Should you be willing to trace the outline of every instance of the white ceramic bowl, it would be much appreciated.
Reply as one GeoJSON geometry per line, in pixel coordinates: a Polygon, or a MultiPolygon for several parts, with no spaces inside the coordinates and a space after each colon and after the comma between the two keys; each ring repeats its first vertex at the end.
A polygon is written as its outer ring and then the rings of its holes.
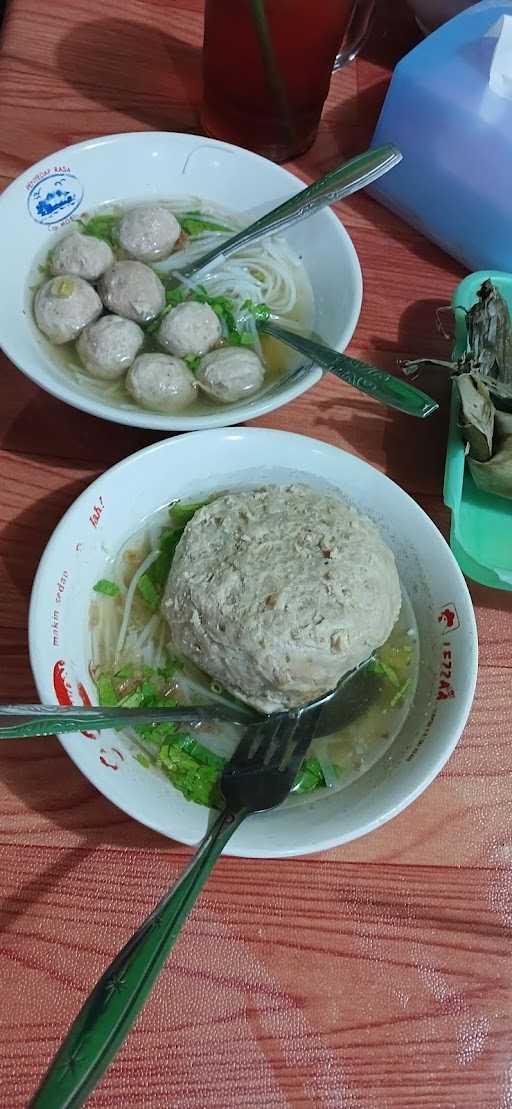
{"type": "MultiPolygon", "coordinates": [[[[71,506],[51,538],[36,574],[30,609],[29,634],[31,664],[42,703],[94,701],[94,688],[89,675],[88,614],[94,581],[105,574],[106,560],[139,528],[146,517],[175,498],[190,498],[217,490],[298,479],[318,487],[338,490],[376,521],[395,553],[401,578],[411,600],[418,624],[420,645],[420,680],[410,715],[388,754],[365,775],[342,792],[252,817],[237,831],[228,850],[233,854],[258,857],[289,856],[326,849],[374,830],[410,804],[438,774],[459,740],[472,703],[477,671],[477,635],[473,610],[465,582],[450,549],[434,525],[410,497],[384,475],[352,455],[312,439],[279,431],[232,428],[165,440],[126,459],[100,477],[71,506]]],[[[143,823],[186,844],[196,843],[207,829],[208,810],[186,801],[157,770],[141,768],[129,743],[111,731],[93,739],[77,734],[61,737],[64,748],[89,780],[119,808],[143,823]]]]}
{"type": "MultiPolygon", "coordinates": [[[[56,152],[18,177],[0,197],[0,281],[3,289],[0,304],[0,346],[17,367],[48,392],[79,409],[123,424],[167,431],[217,427],[244,422],[288,403],[320,380],[321,370],[313,368],[299,381],[260,399],[214,409],[211,415],[170,416],[116,404],[85,392],[54,358],[51,348],[34,325],[31,308],[30,275],[35,258],[45,253],[64,223],[103,205],[150,201],[181,194],[193,194],[245,215],[248,223],[305,187],[298,178],[273,163],[240,148],[195,135],[149,132],[109,136],[81,143],[56,152]],[[50,205],[45,200],[50,192],[53,197],[50,205]],[[63,200],[54,200],[58,190],[63,200]]],[[[334,213],[327,208],[289,231],[286,236],[303,260],[316,295],[316,330],[328,344],[343,352],[350,341],[359,318],[362,296],[361,268],[351,239],[334,213]]]]}

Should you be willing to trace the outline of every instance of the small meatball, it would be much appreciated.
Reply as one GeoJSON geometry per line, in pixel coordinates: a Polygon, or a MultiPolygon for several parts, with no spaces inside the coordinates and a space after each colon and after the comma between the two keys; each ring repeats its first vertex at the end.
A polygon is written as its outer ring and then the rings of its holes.
{"type": "Polygon", "coordinates": [[[197,380],[201,388],[211,396],[225,403],[234,402],[250,396],[260,388],[264,381],[265,369],[257,354],[248,348],[238,347],[222,347],[204,356],[197,371],[197,380]]]}
{"type": "Polygon", "coordinates": [[[165,315],[158,331],[157,336],[159,343],[172,354],[182,357],[189,355],[203,355],[210,351],[221,337],[222,330],[219,318],[209,305],[190,301],[178,305],[165,315]]]}
{"type": "Polygon", "coordinates": [[[165,294],[163,285],[157,275],[147,266],[140,262],[123,260],[114,263],[101,278],[99,285],[99,292],[105,306],[113,313],[141,324],[153,320],[165,305],[165,294]]]}
{"type": "Polygon", "coordinates": [[[114,262],[114,254],[109,244],[103,240],[83,234],[77,231],[73,231],[57,243],[50,256],[50,268],[52,273],[56,275],[65,274],[72,274],[93,282],[97,281],[106,270],[114,262]]]}
{"type": "Polygon", "coordinates": [[[115,315],[107,315],[87,326],[82,332],[77,343],[77,351],[84,366],[91,376],[106,381],[112,381],[120,378],[134,361],[144,342],[144,334],[140,327],[134,322],[115,315]]]}
{"type": "Polygon", "coordinates": [[[37,291],[34,302],[34,311],[36,322],[40,330],[55,344],[62,344],[77,338],[84,327],[98,318],[102,311],[101,301],[94,288],[81,278],[74,275],[63,275],[49,280],[37,291]]]}
{"type": "Polygon", "coordinates": [[[136,402],[142,407],[170,414],[177,413],[191,405],[197,397],[197,384],[193,374],[182,360],[163,354],[151,353],[138,356],[127,373],[126,384],[127,390],[136,402]]]}
{"type": "Polygon", "coordinates": [[[165,258],[170,254],[181,234],[181,227],[172,212],[166,208],[155,205],[137,207],[130,211],[121,219],[118,230],[118,235],[121,245],[127,254],[141,261],[154,261],[165,258]]]}

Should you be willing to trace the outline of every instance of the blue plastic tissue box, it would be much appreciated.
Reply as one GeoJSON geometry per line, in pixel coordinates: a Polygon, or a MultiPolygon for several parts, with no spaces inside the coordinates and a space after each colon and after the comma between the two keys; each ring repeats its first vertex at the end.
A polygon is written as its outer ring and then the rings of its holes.
{"type": "Polygon", "coordinates": [[[401,149],[404,161],[371,188],[371,194],[472,270],[512,270],[512,3],[485,0],[455,17],[420,43],[397,65],[373,140],[373,146],[392,141],[401,149]]]}

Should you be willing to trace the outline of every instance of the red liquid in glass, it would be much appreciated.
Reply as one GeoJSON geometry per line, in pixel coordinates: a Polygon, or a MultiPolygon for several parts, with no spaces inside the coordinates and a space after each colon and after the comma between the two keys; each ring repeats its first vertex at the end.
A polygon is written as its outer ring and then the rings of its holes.
{"type": "Polygon", "coordinates": [[[265,9],[279,85],[272,81],[254,22],[250,0],[206,0],[204,48],[204,99],[200,117],[205,131],[212,136],[259,152],[277,161],[283,161],[305,151],[314,141],[333,68],[353,7],[352,0],[266,0],[265,9]]]}

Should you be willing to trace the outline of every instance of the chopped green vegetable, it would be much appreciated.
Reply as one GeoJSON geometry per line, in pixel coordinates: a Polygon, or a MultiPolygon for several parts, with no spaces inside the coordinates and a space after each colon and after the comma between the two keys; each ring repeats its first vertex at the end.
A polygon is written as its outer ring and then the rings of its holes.
{"type": "MultiPolygon", "coordinates": [[[[142,725],[136,729],[138,735],[144,742],[156,747],[159,751],[163,744],[168,744],[174,741],[177,734],[177,726],[170,721],[169,723],[154,724],[142,725]]],[[[164,703],[170,708],[177,703],[169,700],[164,703]]]]}
{"type": "Polygon", "coordinates": [[[139,686],[124,697],[117,701],[118,707],[127,708],[135,708],[144,707],[144,698],[142,688],[139,686]]]}
{"type": "Polygon", "coordinates": [[[186,525],[198,509],[208,502],[201,501],[193,503],[186,503],[176,502],[169,511],[172,527],[164,529],[160,535],[158,556],[138,581],[138,592],[150,609],[154,612],[158,611],[176,548],[186,525]]]}
{"type": "Polygon", "coordinates": [[[99,579],[92,588],[97,593],[112,597],[117,596],[120,592],[118,585],[114,581],[107,579],[99,579]]]}
{"type": "Polygon", "coordinates": [[[291,792],[301,794],[311,792],[325,785],[325,782],[319,761],[314,757],[306,758],[297,776],[291,792]]]}
{"type": "MultiPolygon", "coordinates": [[[[148,767],[155,761],[172,783],[189,800],[212,807],[221,806],[220,782],[227,759],[217,754],[186,732],[180,732],[172,721],[138,726],[135,730],[142,743],[154,752],[154,756],[141,752],[135,755],[141,765],[148,767]]],[[[120,696],[118,686],[135,675],[133,664],[128,664],[112,675],[102,674],[97,679],[98,699],[102,706],[129,708],[148,707],[173,707],[178,702],[163,694],[165,690],[164,681],[168,681],[180,663],[169,656],[164,667],[158,670],[148,666],[143,666],[142,679],[126,696],[120,696]]],[[[309,793],[325,784],[319,762],[316,758],[307,758],[304,763],[293,787],[294,793],[309,793]]]]}
{"type": "Polygon", "coordinates": [[[201,360],[199,355],[187,355],[184,357],[184,361],[191,371],[195,372],[199,368],[201,360]]]}
{"type": "Polygon", "coordinates": [[[159,668],[158,672],[160,677],[164,678],[167,682],[174,677],[177,671],[183,670],[184,663],[181,660],[166,653],[166,658],[163,667],[159,668]]]}
{"type": "Polygon", "coordinates": [[[164,317],[176,306],[190,299],[191,299],[189,291],[179,287],[167,289],[165,294],[166,300],[166,305],[156,317],[156,318],[143,327],[147,334],[153,334],[157,332],[164,317]]]}
{"type": "Polygon", "coordinates": [[[182,287],[177,287],[175,288],[167,289],[165,295],[166,299],[166,303],[170,308],[175,307],[187,300],[190,299],[190,293],[182,287]]]}
{"type": "Polygon", "coordinates": [[[156,589],[148,571],[142,575],[137,584],[138,591],[148,606],[153,611],[158,611],[161,599],[161,593],[156,589]]]}
{"type": "Polygon", "coordinates": [[[212,765],[201,765],[190,754],[173,743],[161,746],[157,761],[175,787],[181,791],[187,800],[211,807],[219,807],[221,802],[219,790],[219,767],[212,765]]]}
{"type": "Polygon", "coordinates": [[[181,226],[184,232],[193,237],[198,235],[206,231],[214,231],[230,233],[232,229],[214,220],[206,218],[199,212],[192,212],[178,218],[181,226]]]}
{"type": "Polygon", "coordinates": [[[271,315],[271,311],[267,305],[263,303],[256,304],[250,300],[246,300],[242,306],[242,311],[245,311],[252,316],[257,321],[265,321],[269,319],[271,315]]]}
{"type": "Polygon", "coordinates": [[[393,697],[390,703],[390,708],[394,707],[403,700],[411,684],[411,678],[407,678],[397,691],[393,697]]]}
{"type": "MultiPolygon", "coordinates": [[[[166,290],[166,305],[159,314],[145,329],[147,333],[152,334],[157,331],[163,318],[177,305],[189,300],[209,305],[217,315],[222,324],[224,336],[231,345],[253,346],[253,338],[247,331],[238,329],[236,322],[236,310],[234,302],[227,296],[211,296],[204,285],[199,285],[191,290],[185,290],[181,287],[172,287],[166,290]]],[[[270,310],[266,304],[256,304],[248,299],[242,307],[249,314],[258,322],[270,318],[270,310]]]]}
{"type": "Polygon", "coordinates": [[[378,649],[376,653],[378,659],[385,665],[392,669],[397,679],[397,684],[400,685],[408,675],[410,669],[413,652],[413,645],[408,641],[395,644],[392,642],[388,642],[378,649]]]}
{"type": "Polygon", "coordinates": [[[223,325],[226,336],[229,342],[235,345],[240,345],[240,334],[236,326],[234,308],[233,302],[226,296],[210,296],[204,286],[197,286],[193,293],[192,298],[196,302],[208,304],[215,312],[223,325]]]}
{"type": "Polygon", "coordinates": [[[107,241],[111,245],[116,245],[115,232],[116,225],[118,221],[118,217],[106,214],[102,215],[101,214],[90,218],[86,221],[82,220],[77,221],[79,225],[79,230],[84,234],[107,241]]]}
{"type": "Polygon", "coordinates": [[[384,676],[389,682],[397,688],[400,686],[400,682],[396,673],[393,668],[386,663],[379,657],[375,657],[369,665],[372,671],[377,674],[384,676]]]}
{"type": "Polygon", "coordinates": [[[171,505],[169,512],[170,517],[174,527],[184,529],[186,525],[193,517],[197,511],[209,503],[208,500],[201,500],[196,502],[186,502],[178,501],[171,505]]]}
{"type": "Polygon", "coordinates": [[[159,544],[159,554],[157,558],[148,569],[148,574],[154,585],[158,588],[165,585],[177,545],[181,536],[181,531],[175,528],[170,529],[166,527],[161,534],[159,544]]]}
{"type": "Polygon", "coordinates": [[[100,674],[96,681],[98,693],[99,704],[104,707],[115,707],[118,703],[118,697],[111,678],[105,674],[100,674]]]}
{"type": "Polygon", "coordinates": [[[134,676],[135,669],[133,663],[128,663],[114,673],[114,679],[125,680],[131,678],[134,676]]]}
{"type": "Polygon", "coordinates": [[[187,734],[179,733],[173,737],[173,744],[179,747],[196,760],[200,764],[215,767],[221,772],[226,764],[227,760],[211,751],[206,747],[187,734]]]}

